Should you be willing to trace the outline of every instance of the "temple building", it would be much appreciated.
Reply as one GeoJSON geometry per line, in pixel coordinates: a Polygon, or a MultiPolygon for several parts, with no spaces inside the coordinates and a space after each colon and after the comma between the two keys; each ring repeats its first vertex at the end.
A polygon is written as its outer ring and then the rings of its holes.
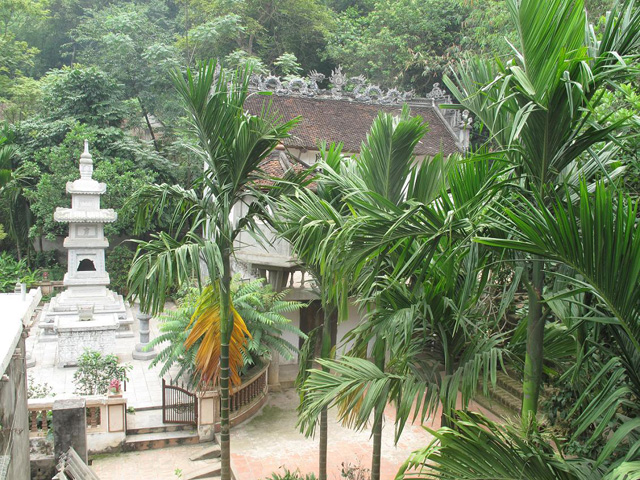
{"type": "MultiPolygon", "coordinates": [[[[278,177],[291,168],[298,170],[311,166],[319,159],[319,143],[342,142],[344,155],[357,155],[370,130],[372,123],[380,111],[399,115],[405,103],[410,106],[411,115],[418,115],[428,124],[429,130],[414,150],[417,162],[426,161],[438,154],[448,155],[464,153],[469,147],[470,128],[472,120],[468,113],[440,107],[453,102],[451,98],[437,83],[429,94],[421,98],[414,97],[411,92],[400,92],[395,89],[386,90],[368,83],[362,76],[348,77],[338,67],[329,78],[330,89],[320,88],[319,84],[325,80],[324,75],[314,72],[305,78],[283,80],[278,77],[253,75],[250,82],[251,93],[245,103],[245,109],[257,116],[267,104],[271,103],[271,111],[287,121],[297,117],[302,117],[289,136],[262,164],[261,169],[270,175],[278,177]],[[273,95],[265,96],[256,93],[270,91],[273,95]]],[[[267,242],[259,243],[247,232],[241,232],[235,244],[235,269],[247,278],[263,277],[278,291],[289,289],[288,299],[306,301],[309,305],[290,315],[293,324],[307,333],[322,322],[320,302],[310,276],[300,267],[289,244],[264,225],[260,227],[267,242]]],[[[338,325],[336,321],[332,327],[333,341],[339,344],[342,337],[359,322],[360,314],[353,305],[349,313],[349,320],[338,325]]],[[[274,355],[270,372],[270,383],[278,384],[278,356],[274,355]]],[[[247,205],[239,204],[234,207],[234,215],[240,217],[246,213],[247,205]]],[[[291,343],[301,342],[294,335],[284,334],[291,343]]]]}

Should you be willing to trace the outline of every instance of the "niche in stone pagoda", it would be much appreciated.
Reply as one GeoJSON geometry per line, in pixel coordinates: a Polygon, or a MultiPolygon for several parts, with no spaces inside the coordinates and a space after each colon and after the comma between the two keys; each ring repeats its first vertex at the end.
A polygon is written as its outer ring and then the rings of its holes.
{"type": "Polygon", "coordinates": [[[104,235],[104,225],[116,221],[117,213],[112,209],[100,209],[100,198],[106,191],[106,185],[93,179],[93,162],[85,139],[84,151],[79,160],[80,179],[66,184],[66,190],[72,197],[72,208],[57,208],[54,214],[54,221],[69,224],[69,233],[63,242],[68,254],[68,269],[63,282],[65,290],[52,299],[44,316],[45,322],[42,326],[44,330],[41,340],[49,339],[58,341],[58,366],[74,365],[86,348],[112,354],[115,348],[116,338],[134,336],[131,331],[132,315],[125,305],[122,296],[108,289],[110,280],[105,263],[105,253],[110,243],[104,235]]]}

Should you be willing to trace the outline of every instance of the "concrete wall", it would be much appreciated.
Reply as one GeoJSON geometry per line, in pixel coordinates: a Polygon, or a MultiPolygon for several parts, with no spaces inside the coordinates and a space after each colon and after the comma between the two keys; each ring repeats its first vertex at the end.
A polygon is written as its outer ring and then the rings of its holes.
{"type": "Polygon", "coordinates": [[[25,348],[24,338],[21,336],[0,381],[0,423],[2,427],[0,434],[0,453],[8,452],[9,462],[6,479],[17,480],[26,480],[30,478],[30,464],[29,431],[27,402],[25,348]]]}
{"type": "Polygon", "coordinates": [[[57,474],[55,459],[53,455],[43,456],[32,456],[31,461],[31,480],[50,480],[57,474]]]}
{"type": "MultiPolygon", "coordinates": [[[[348,319],[338,324],[337,331],[337,341],[338,345],[337,352],[338,356],[341,355],[351,347],[351,343],[343,344],[342,340],[347,332],[356,327],[360,321],[361,317],[356,306],[351,304],[349,307],[349,314],[348,319]]],[[[287,313],[284,315],[290,319],[293,325],[300,328],[300,315],[299,311],[287,313]]],[[[298,347],[298,336],[290,332],[284,332],[283,338],[298,347]]],[[[298,357],[296,354],[293,359],[289,360],[280,357],[279,365],[293,365],[298,363],[298,357]]]]}

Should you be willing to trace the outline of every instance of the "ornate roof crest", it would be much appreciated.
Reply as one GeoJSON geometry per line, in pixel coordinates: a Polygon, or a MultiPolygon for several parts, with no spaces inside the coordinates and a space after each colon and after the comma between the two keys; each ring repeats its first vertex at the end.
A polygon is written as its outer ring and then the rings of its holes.
{"type": "MultiPolygon", "coordinates": [[[[372,104],[399,104],[411,100],[414,95],[412,91],[402,92],[395,88],[384,89],[377,85],[371,85],[363,75],[349,77],[339,65],[328,78],[330,86],[327,90],[318,85],[326,79],[325,75],[314,70],[306,77],[281,78],[273,75],[264,76],[256,74],[252,75],[250,81],[250,88],[255,91],[272,91],[274,95],[344,99],[372,104]]],[[[442,96],[434,92],[441,91],[435,84],[432,94],[434,98],[442,96]]]]}

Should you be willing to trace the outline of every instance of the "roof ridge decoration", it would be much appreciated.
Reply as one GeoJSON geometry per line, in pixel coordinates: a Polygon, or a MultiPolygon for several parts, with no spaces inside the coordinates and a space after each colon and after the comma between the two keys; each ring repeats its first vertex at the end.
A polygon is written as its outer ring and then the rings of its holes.
{"type": "Polygon", "coordinates": [[[325,75],[314,70],[310,71],[307,77],[281,77],[273,75],[252,74],[249,83],[249,88],[253,91],[270,91],[279,96],[290,96],[343,99],[371,104],[380,104],[384,105],[397,104],[412,101],[418,103],[428,102],[433,105],[451,102],[451,97],[435,82],[432,91],[422,98],[416,97],[414,91],[401,91],[396,88],[384,89],[378,85],[372,84],[362,75],[349,77],[342,70],[342,66],[337,66],[328,78],[330,85],[329,89],[320,88],[318,84],[327,79],[325,75]]]}

